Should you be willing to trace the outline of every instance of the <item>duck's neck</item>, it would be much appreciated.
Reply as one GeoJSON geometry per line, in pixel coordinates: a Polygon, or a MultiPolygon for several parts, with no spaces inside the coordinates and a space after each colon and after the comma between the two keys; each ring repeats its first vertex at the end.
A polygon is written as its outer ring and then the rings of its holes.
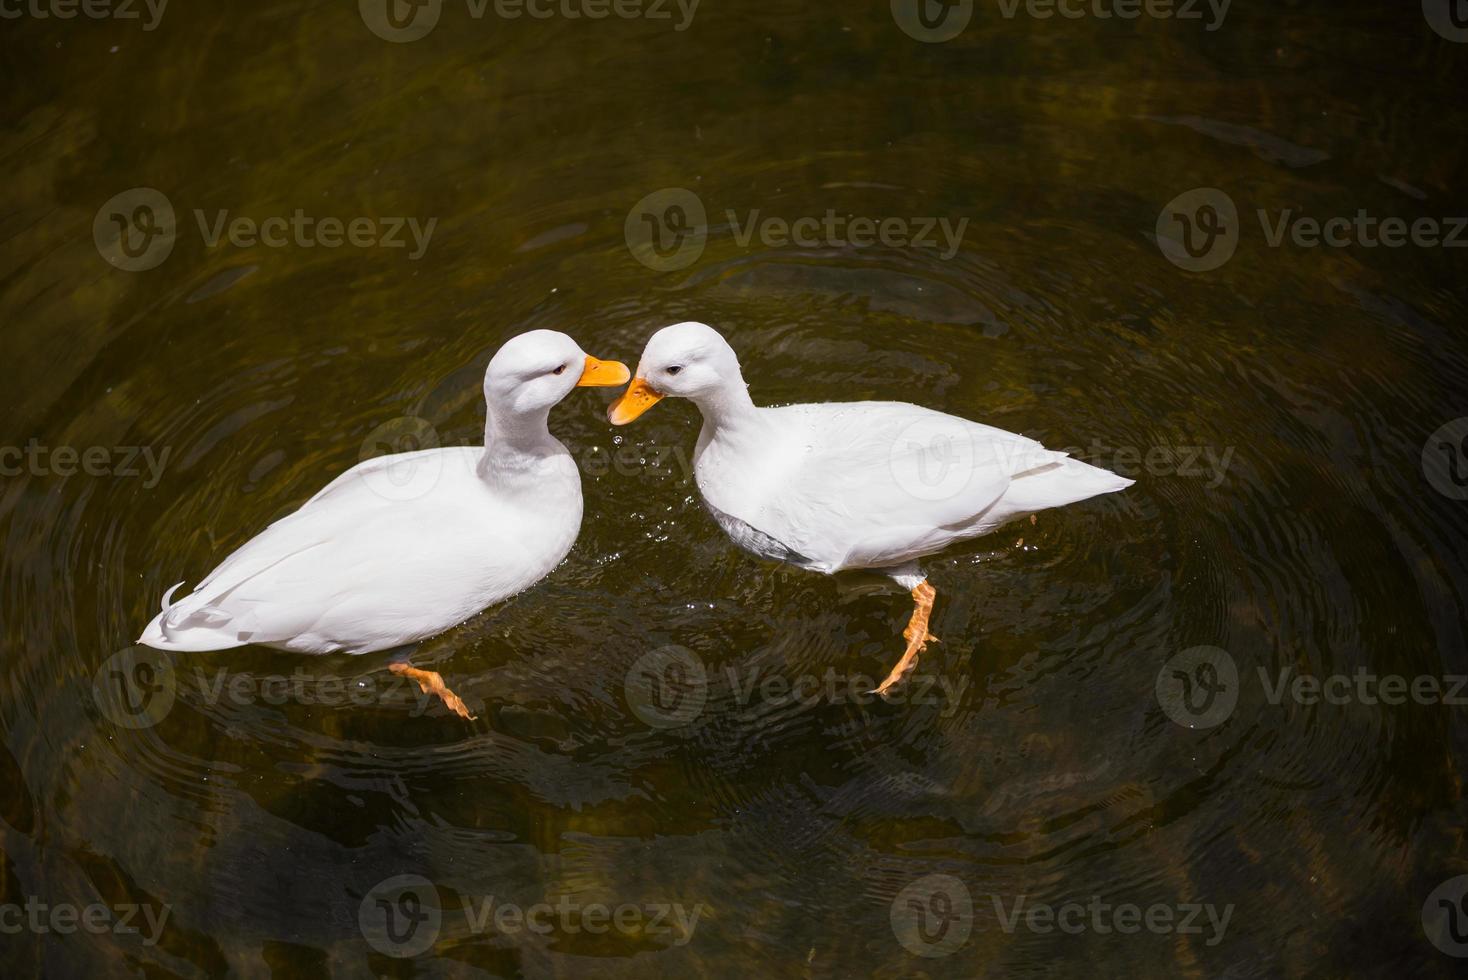
{"type": "Polygon", "coordinates": [[[703,416],[705,429],[709,437],[722,443],[739,443],[756,441],[764,436],[765,422],[750,396],[742,378],[736,376],[720,387],[692,398],[703,416]]]}
{"type": "Polygon", "coordinates": [[[537,472],[541,463],[550,458],[567,454],[565,447],[550,434],[548,427],[549,409],[521,412],[498,410],[490,403],[487,412],[484,451],[478,466],[479,476],[493,487],[506,488],[522,485],[534,485],[538,478],[537,472]]]}

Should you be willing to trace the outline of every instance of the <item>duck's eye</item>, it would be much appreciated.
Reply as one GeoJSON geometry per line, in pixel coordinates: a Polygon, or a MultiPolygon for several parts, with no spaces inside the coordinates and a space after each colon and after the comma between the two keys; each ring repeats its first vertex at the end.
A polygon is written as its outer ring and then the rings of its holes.
{"type": "Polygon", "coordinates": [[[669,366],[666,370],[669,375],[676,375],[681,372],[683,366],[676,365],[674,366],[669,366]]]}
{"type": "Polygon", "coordinates": [[[563,364],[554,369],[552,373],[555,375],[562,375],[566,369],[566,365],[563,364]]]}

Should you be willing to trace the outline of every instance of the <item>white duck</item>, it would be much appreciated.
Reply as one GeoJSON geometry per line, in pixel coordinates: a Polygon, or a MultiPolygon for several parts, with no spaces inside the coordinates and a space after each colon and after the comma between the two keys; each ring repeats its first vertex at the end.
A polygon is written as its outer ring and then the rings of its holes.
{"type": "Polygon", "coordinates": [[[907,651],[875,692],[884,695],[912,669],[931,636],[928,623],[936,593],[916,561],[957,541],[981,535],[1012,519],[1129,487],[1133,481],[1049,450],[1028,437],[902,402],[863,402],[757,407],[750,398],[734,351],[717,331],[703,323],[685,322],[661,329],[647,343],[630,388],[610,406],[609,419],[619,425],[630,423],[664,396],[687,397],[699,407],[704,420],[695,451],[695,479],[708,510],[737,545],[756,554],[828,574],[855,568],[883,571],[910,591],[916,606],[906,631],[907,651]]]}
{"type": "MultiPolygon", "coordinates": [[[[583,506],[578,469],[566,447],[548,432],[548,412],[577,386],[620,386],[630,378],[625,364],[588,357],[569,335],[538,329],[509,340],[490,361],[484,383],[487,414],[484,445],[437,448],[368,459],[339,476],[295,512],[279,520],[231,554],[186,597],[169,604],[177,584],[163,597],[163,610],[146,628],[138,642],[165,651],[214,651],[253,643],[309,654],[373,652],[408,645],[447,630],[490,605],[532,586],[562,561],[578,536],[583,506]]],[[[438,675],[400,662],[389,667],[439,697],[461,717],[473,717],[438,675]]]]}

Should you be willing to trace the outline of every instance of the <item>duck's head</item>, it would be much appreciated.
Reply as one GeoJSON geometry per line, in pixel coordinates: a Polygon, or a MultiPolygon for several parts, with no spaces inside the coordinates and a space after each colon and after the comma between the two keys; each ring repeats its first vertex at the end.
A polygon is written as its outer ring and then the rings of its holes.
{"type": "Polygon", "coordinates": [[[604,361],[586,354],[571,337],[561,332],[539,329],[516,336],[503,345],[490,361],[485,377],[484,390],[487,402],[498,411],[520,414],[546,412],[578,386],[619,386],[631,377],[628,368],[620,362],[604,361]]]}
{"type": "Polygon", "coordinates": [[[631,385],[610,407],[608,417],[613,424],[624,425],[634,420],[664,397],[684,397],[699,401],[732,385],[744,386],[736,354],[722,336],[710,326],[699,322],[685,322],[663,328],[653,335],[646,345],[631,385]]]}

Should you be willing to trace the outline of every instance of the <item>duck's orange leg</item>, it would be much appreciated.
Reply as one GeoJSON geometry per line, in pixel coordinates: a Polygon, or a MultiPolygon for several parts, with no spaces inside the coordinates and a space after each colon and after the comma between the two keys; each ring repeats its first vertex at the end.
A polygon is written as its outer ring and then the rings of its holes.
{"type": "Polygon", "coordinates": [[[916,665],[918,657],[929,642],[939,642],[938,638],[928,633],[928,626],[937,591],[925,580],[910,591],[916,606],[904,634],[908,644],[905,653],[886,678],[872,693],[884,695],[902,680],[916,665]]]}
{"type": "Polygon", "coordinates": [[[405,663],[394,663],[388,666],[392,673],[404,675],[418,683],[422,692],[426,694],[433,694],[442,699],[448,708],[466,720],[475,720],[475,716],[470,713],[462,700],[446,686],[440,674],[436,672],[422,670],[405,663]]]}

